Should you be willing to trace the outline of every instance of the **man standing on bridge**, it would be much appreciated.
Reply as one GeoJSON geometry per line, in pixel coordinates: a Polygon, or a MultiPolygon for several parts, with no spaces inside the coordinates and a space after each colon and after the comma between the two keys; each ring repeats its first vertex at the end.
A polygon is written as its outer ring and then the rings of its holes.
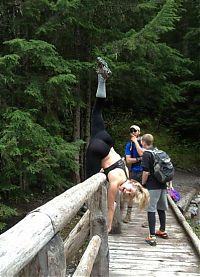
{"type": "MultiPolygon", "coordinates": [[[[125,149],[125,153],[126,163],[129,169],[129,172],[130,178],[135,180],[139,182],[140,184],[142,181],[142,169],[141,162],[143,153],[143,149],[137,151],[137,149],[133,140],[136,137],[139,144],[142,149],[140,134],[140,127],[137,125],[131,125],[129,131],[130,129],[130,141],[126,143],[125,149]]],[[[128,201],[127,202],[127,212],[125,217],[123,220],[124,223],[127,223],[131,221],[131,215],[133,203],[133,200],[131,196],[127,197],[128,201]]]]}
{"type": "MultiPolygon", "coordinates": [[[[165,211],[168,209],[167,194],[167,188],[166,183],[160,183],[154,176],[154,171],[153,167],[154,163],[154,159],[153,154],[149,150],[153,150],[153,143],[154,139],[151,134],[146,134],[142,136],[142,145],[145,150],[142,157],[142,162],[141,164],[143,168],[142,177],[142,185],[148,189],[150,196],[150,200],[149,205],[147,209],[147,213],[149,228],[149,236],[145,240],[148,244],[152,246],[156,246],[157,244],[156,240],[156,236],[166,239],[168,238],[168,234],[165,230],[166,224],[166,215],[165,211]],[[160,227],[158,231],[155,231],[156,219],[156,210],[158,213],[160,223],[160,227]]],[[[138,150],[140,147],[139,142],[138,144],[136,138],[134,141],[138,150]]]]}

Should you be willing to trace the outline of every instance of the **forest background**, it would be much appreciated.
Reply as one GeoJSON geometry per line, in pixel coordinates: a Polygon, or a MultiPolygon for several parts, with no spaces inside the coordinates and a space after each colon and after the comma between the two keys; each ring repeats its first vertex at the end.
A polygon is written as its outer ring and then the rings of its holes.
{"type": "Polygon", "coordinates": [[[176,167],[198,172],[200,165],[200,89],[199,71],[200,67],[200,0],[119,0],[2,0],[0,4],[0,162],[0,230],[4,230],[6,218],[17,213],[16,207],[20,203],[30,201],[39,195],[49,193],[52,197],[84,179],[85,151],[90,136],[90,113],[96,90],[97,78],[95,71],[95,60],[98,55],[105,58],[113,73],[107,83],[108,101],[104,115],[108,129],[115,141],[115,147],[120,154],[124,156],[124,146],[129,137],[129,126],[136,123],[141,127],[142,133],[152,133],[155,137],[155,144],[160,148],[167,151],[176,167]]]}

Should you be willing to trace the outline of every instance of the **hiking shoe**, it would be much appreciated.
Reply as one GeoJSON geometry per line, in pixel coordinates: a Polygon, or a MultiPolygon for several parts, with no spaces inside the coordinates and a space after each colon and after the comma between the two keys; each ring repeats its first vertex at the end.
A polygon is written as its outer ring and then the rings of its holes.
{"type": "Polygon", "coordinates": [[[124,223],[129,223],[131,220],[131,214],[128,214],[128,212],[123,220],[124,223]]]}
{"type": "Polygon", "coordinates": [[[145,228],[149,228],[147,227],[149,226],[147,221],[143,222],[141,225],[141,227],[145,228]]]}
{"type": "Polygon", "coordinates": [[[157,244],[156,240],[156,236],[151,236],[149,235],[146,239],[145,237],[145,242],[149,243],[148,244],[152,246],[156,246],[157,244]]]}
{"type": "Polygon", "coordinates": [[[108,66],[108,65],[101,57],[97,57],[97,68],[96,72],[99,74],[101,74],[104,79],[107,79],[110,75],[112,73],[108,66]]]}
{"type": "Polygon", "coordinates": [[[159,230],[157,231],[156,232],[156,236],[157,236],[164,239],[168,239],[169,238],[167,233],[168,232],[159,230]]]}

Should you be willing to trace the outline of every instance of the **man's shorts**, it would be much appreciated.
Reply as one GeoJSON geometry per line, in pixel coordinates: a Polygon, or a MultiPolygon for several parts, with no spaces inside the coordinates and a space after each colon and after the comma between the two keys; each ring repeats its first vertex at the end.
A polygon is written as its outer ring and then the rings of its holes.
{"type": "Polygon", "coordinates": [[[167,190],[165,189],[159,189],[155,190],[149,190],[150,198],[149,205],[147,209],[148,212],[156,212],[158,208],[158,210],[166,210],[168,209],[167,194],[167,190]]]}

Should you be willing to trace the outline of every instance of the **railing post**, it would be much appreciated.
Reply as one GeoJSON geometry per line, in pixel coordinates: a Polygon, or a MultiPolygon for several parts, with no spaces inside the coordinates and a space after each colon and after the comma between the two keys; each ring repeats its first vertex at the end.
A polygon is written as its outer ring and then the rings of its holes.
{"type": "Polygon", "coordinates": [[[105,185],[101,185],[101,186],[97,192],[96,192],[88,203],[88,204],[90,211],[90,238],[91,238],[96,235],[98,235],[101,239],[101,245],[96,259],[91,273],[91,276],[98,277],[105,277],[109,276],[109,252],[108,243],[107,222],[107,187],[105,182],[105,185]]]}
{"type": "Polygon", "coordinates": [[[46,276],[53,277],[57,276],[64,277],[66,276],[66,263],[64,253],[64,247],[62,238],[61,238],[59,233],[58,233],[44,246],[27,266],[26,266],[16,275],[14,276],[21,277],[34,277],[32,276],[39,277],[44,277],[46,276]]]}

